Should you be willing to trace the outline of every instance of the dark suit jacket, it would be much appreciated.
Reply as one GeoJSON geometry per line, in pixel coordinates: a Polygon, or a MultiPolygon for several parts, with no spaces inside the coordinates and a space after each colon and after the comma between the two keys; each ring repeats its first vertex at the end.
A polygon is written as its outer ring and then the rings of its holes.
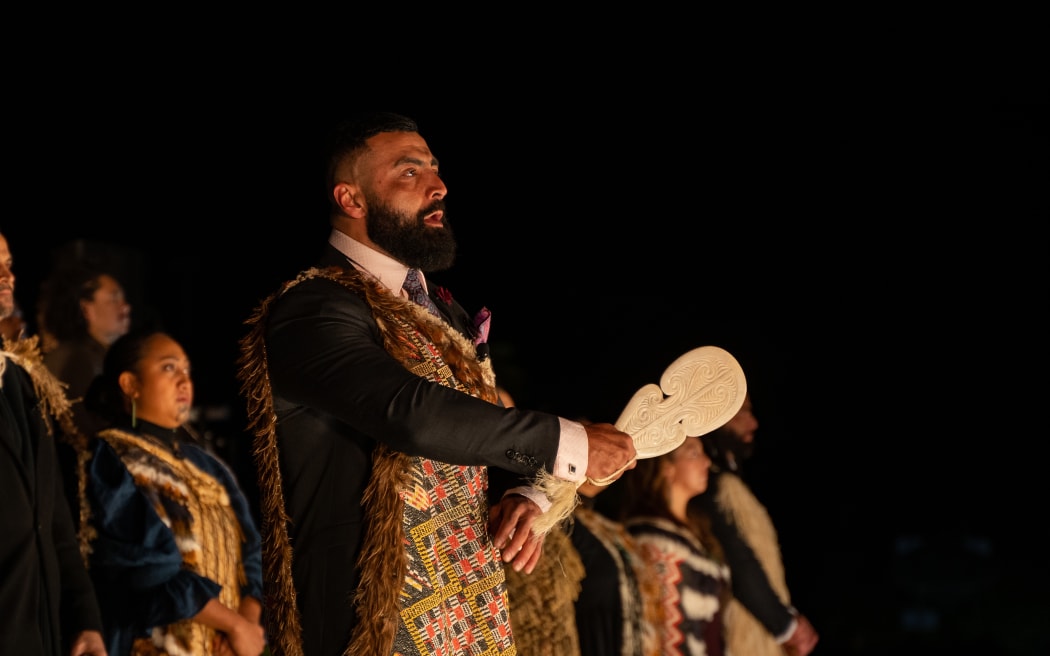
{"type": "Polygon", "coordinates": [[[3,375],[3,387],[0,391],[0,646],[5,654],[56,656],[68,654],[68,639],[83,630],[101,630],[102,626],[93,587],[81,558],[56,459],[55,438],[47,434],[31,379],[24,369],[9,360],[3,375]]]}
{"type": "MultiPolygon", "coordinates": [[[[266,345],[276,412],[281,474],[293,553],[293,571],[306,655],[342,654],[356,619],[350,605],[358,579],[356,563],[363,531],[361,497],[370,477],[373,449],[379,442],[412,456],[419,456],[454,464],[499,467],[519,476],[532,476],[539,465],[552,469],[561,433],[556,415],[498,406],[415,376],[384,350],[379,330],[364,299],[330,280],[315,278],[295,285],[273,304],[267,326],[266,345]]],[[[466,333],[471,318],[457,303],[447,304],[431,286],[431,297],[450,323],[466,333]]],[[[351,266],[340,252],[329,246],[318,266],[351,266]]]]}

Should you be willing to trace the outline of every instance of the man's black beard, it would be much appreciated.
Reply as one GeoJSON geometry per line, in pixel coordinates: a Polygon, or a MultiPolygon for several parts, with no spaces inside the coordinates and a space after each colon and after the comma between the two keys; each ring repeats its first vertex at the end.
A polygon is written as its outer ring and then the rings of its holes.
{"type": "Polygon", "coordinates": [[[424,217],[433,212],[444,209],[444,200],[438,200],[419,211],[415,217],[399,211],[366,194],[368,210],[366,229],[369,238],[396,259],[410,268],[417,268],[425,272],[442,271],[452,266],[456,253],[456,242],[445,214],[444,227],[436,228],[425,226],[424,217]]]}
{"type": "Polygon", "coordinates": [[[754,444],[744,442],[727,428],[722,427],[701,437],[707,455],[711,458],[713,466],[723,471],[738,471],[745,460],[751,457],[754,451],[754,444]]]}

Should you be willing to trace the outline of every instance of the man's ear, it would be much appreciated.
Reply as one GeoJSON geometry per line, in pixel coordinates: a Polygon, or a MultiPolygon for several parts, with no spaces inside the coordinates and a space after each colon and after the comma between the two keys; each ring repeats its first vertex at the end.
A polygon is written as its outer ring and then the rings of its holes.
{"type": "Polygon", "coordinates": [[[363,196],[357,186],[347,183],[337,183],[333,189],[333,197],[337,205],[342,209],[344,213],[353,218],[363,218],[365,215],[365,209],[363,196]]]}

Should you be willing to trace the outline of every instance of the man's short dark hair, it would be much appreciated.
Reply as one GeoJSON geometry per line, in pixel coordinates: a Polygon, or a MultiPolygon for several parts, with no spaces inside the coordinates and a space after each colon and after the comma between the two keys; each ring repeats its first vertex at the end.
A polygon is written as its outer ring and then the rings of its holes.
{"type": "Polygon", "coordinates": [[[338,123],[332,131],[328,141],[326,179],[326,191],[330,192],[336,183],[336,171],[343,160],[348,156],[365,147],[367,139],[384,132],[419,132],[417,123],[409,117],[389,111],[368,111],[351,115],[338,123]]]}

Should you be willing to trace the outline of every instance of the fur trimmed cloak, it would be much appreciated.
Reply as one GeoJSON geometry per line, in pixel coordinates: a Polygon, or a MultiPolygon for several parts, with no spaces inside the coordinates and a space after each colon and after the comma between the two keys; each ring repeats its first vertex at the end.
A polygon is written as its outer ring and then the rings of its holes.
{"type": "MultiPolygon", "coordinates": [[[[353,600],[360,617],[344,653],[353,656],[403,654],[467,655],[482,654],[513,656],[517,653],[511,633],[503,565],[487,531],[487,468],[452,465],[396,452],[379,443],[374,450],[373,469],[362,502],[368,527],[358,561],[360,581],[353,600]]],[[[399,297],[356,270],[333,267],[305,271],[262,302],[246,323],[251,327],[242,341],[239,376],[247,403],[260,481],[267,614],[271,648],[276,656],[301,656],[301,627],[292,572],[292,550],[288,530],[289,517],[284,505],[276,429],[276,416],[267,363],[265,335],[270,308],[287,291],[305,280],[324,278],[363,298],[370,306],[386,350],[408,370],[427,379],[493,403],[499,402],[491,362],[478,360],[474,343],[422,308],[399,297]]]]}

